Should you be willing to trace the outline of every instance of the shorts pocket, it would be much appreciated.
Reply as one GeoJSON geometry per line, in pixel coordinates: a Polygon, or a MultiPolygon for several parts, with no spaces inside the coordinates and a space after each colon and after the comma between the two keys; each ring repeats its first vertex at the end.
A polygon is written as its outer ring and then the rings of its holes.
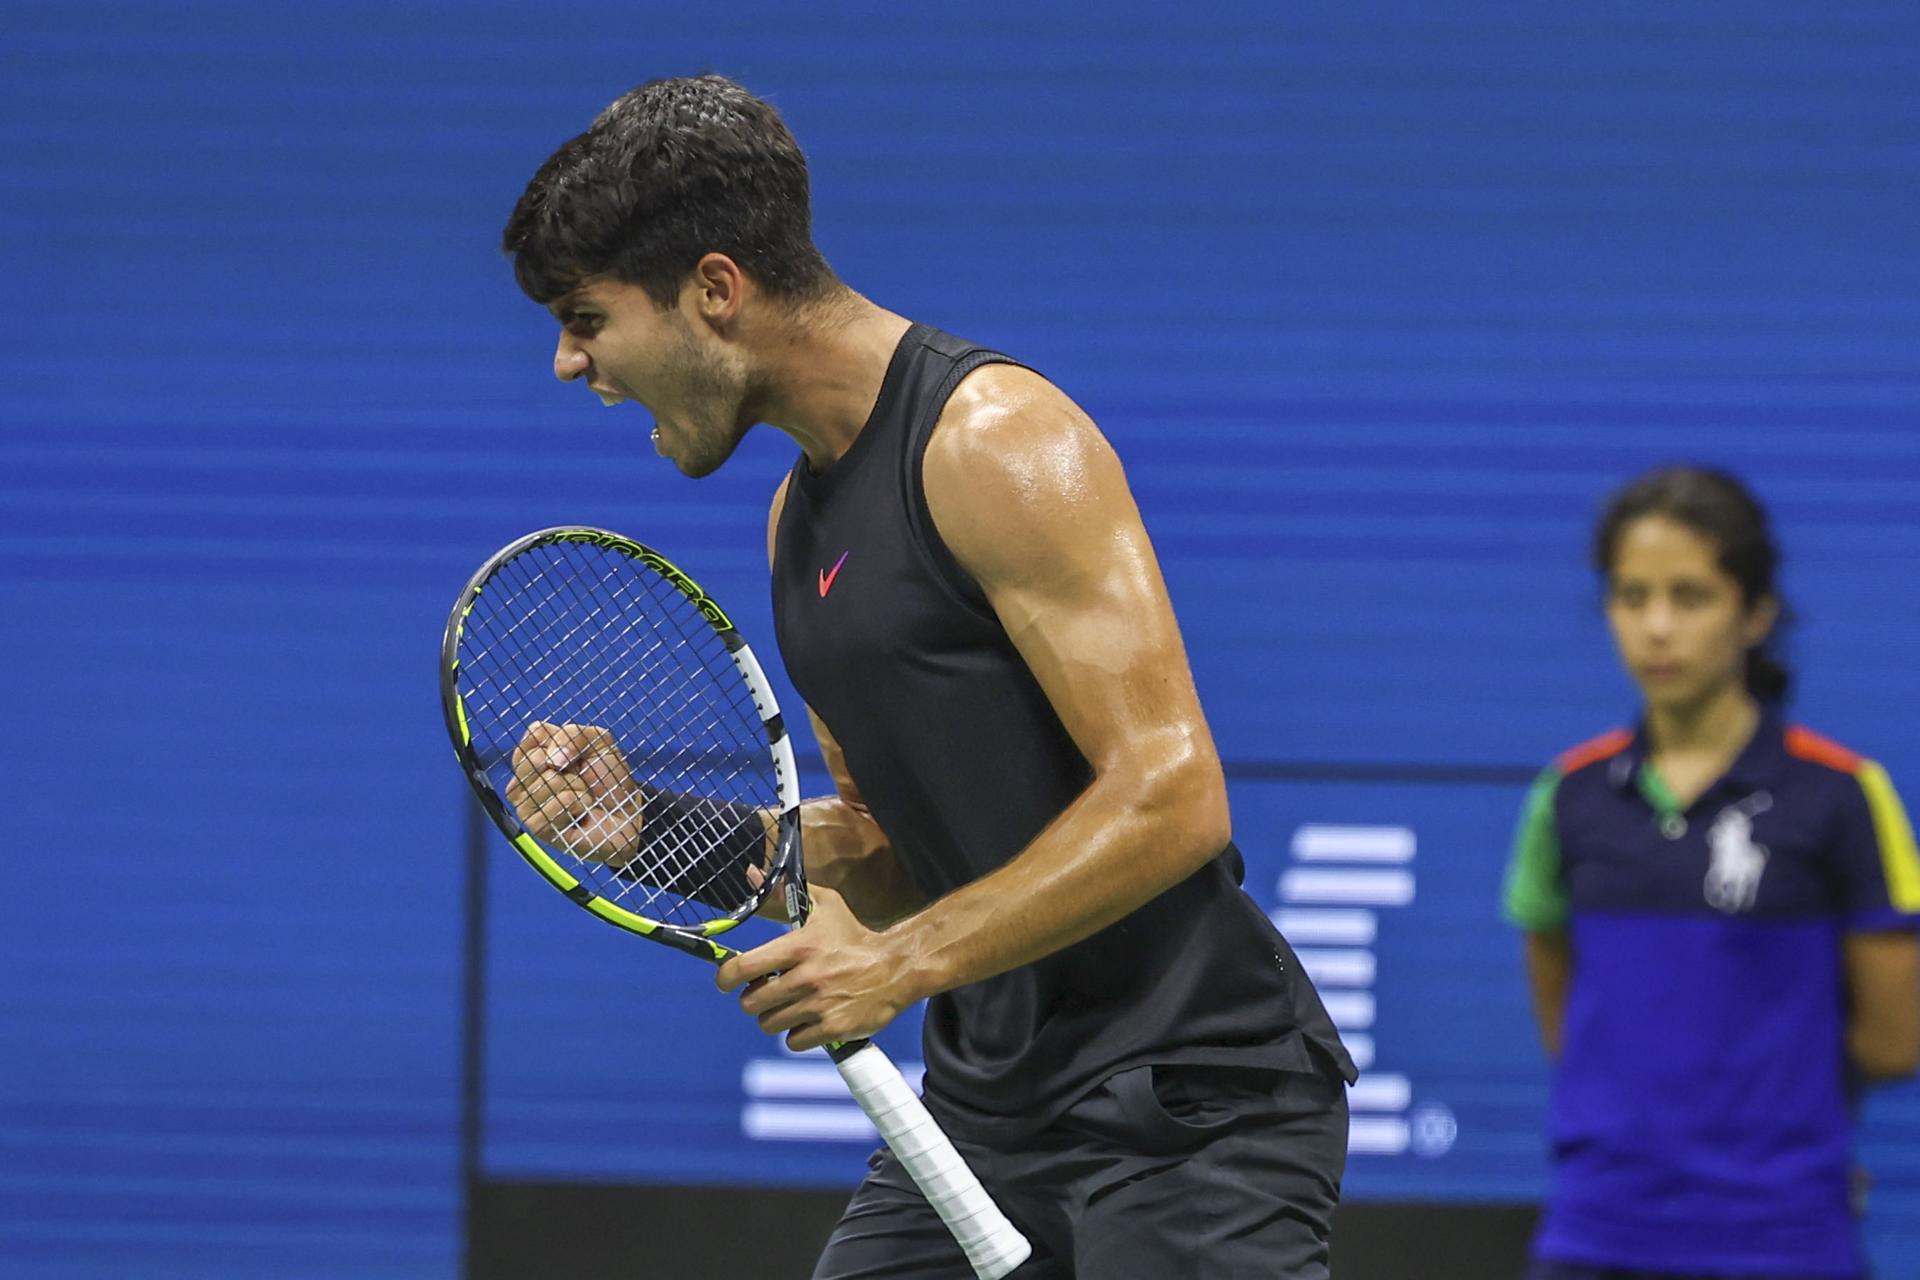
{"type": "Polygon", "coordinates": [[[1109,1082],[1121,1112],[1148,1152],[1173,1153],[1197,1148],[1257,1111],[1271,1108],[1275,1073],[1267,1070],[1206,1065],[1156,1064],[1139,1066],[1120,1072],[1109,1082]]]}

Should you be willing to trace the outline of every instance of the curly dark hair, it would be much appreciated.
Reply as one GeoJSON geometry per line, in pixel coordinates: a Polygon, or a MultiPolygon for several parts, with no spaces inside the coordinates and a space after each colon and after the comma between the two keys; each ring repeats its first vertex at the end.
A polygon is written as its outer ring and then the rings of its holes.
{"type": "Polygon", "coordinates": [[[803,301],[827,294],[839,282],[811,239],[810,189],[805,156],[774,108],[730,79],[711,74],[646,82],[608,105],[585,132],[566,142],[540,167],[517,203],[503,233],[503,249],[513,257],[516,280],[527,295],[544,305],[567,293],[588,276],[606,274],[641,287],[662,310],[673,304],[687,276],[706,252],[725,253],[772,296],[803,301]]]}

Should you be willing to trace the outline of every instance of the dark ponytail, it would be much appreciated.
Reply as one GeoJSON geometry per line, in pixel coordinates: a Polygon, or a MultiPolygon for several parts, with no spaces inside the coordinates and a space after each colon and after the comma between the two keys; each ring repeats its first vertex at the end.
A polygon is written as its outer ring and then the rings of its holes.
{"type": "Polygon", "coordinates": [[[1777,705],[1786,702],[1792,675],[1780,654],[1781,637],[1791,618],[1776,585],[1781,556],[1765,509],[1737,477],[1724,470],[1695,467],[1670,467],[1647,473],[1612,495],[1596,528],[1592,548],[1593,566],[1603,579],[1610,578],[1622,535],[1634,521],[1647,516],[1661,516],[1684,526],[1718,546],[1718,566],[1739,585],[1747,608],[1770,596],[1779,605],[1779,616],[1767,639],[1747,652],[1746,687],[1760,702],[1777,705]]]}

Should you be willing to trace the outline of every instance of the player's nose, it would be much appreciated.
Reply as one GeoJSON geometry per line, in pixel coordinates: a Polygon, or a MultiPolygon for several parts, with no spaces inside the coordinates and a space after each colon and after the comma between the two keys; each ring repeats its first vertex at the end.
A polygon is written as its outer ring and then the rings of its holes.
{"type": "Polygon", "coordinates": [[[553,360],[553,368],[556,378],[564,382],[573,381],[585,375],[591,367],[590,356],[573,341],[572,336],[563,333],[557,344],[553,360]]]}

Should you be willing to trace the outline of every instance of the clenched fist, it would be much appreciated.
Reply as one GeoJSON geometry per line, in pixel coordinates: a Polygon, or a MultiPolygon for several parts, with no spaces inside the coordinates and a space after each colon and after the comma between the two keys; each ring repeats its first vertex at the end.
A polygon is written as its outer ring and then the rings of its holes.
{"type": "Polygon", "coordinates": [[[599,726],[534,722],[512,755],[513,776],[505,796],[528,831],[541,841],[582,858],[622,867],[636,854],[642,828],[642,791],[608,730],[599,726]]]}

